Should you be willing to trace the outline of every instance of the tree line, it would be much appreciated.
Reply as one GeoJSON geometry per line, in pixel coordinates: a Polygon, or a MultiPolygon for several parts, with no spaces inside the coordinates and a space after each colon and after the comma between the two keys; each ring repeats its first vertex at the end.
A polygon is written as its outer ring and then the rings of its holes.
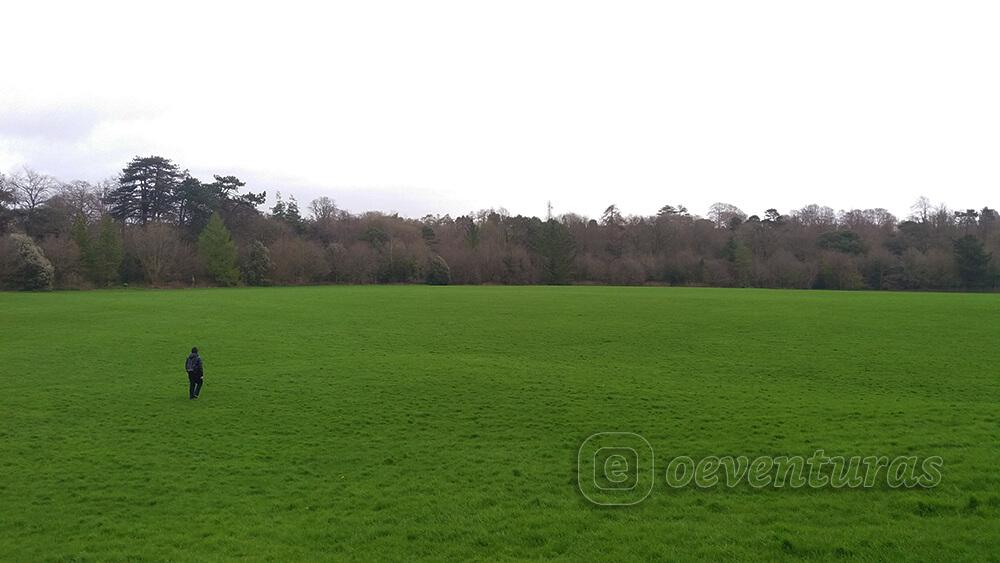
{"type": "Polygon", "coordinates": [[[815,204],[782,213],[773,207],[751,216],[733,205],[717,202],[704,217],[690,213],[683,205],[665,205],[652,215],[625,215],[613,204],[597,219],[570,213],[543,218],[511,215],[502,209],[490,209],[457,217],[430,215],[417,219],[379,212],[349,213],[327,197],[317,198],[303,211],[294,197],[277,196],[275,205],[262,211],[267,193],[244,191],[245,183],[233,175],[214,175],[210,182],[198,179],[165,157],[134,157],[117,177],[99,182],[63,181],[27,168],[0,174],[0,287],[6,289],[99,288],[136,284],[154,287],[313,284],[325,283],[538,284],[652,284],[784,288],[917,290],[990,290],[1000,288],[1000,268],[993,258],[1000,246],[1000,214],[992,208],[952,210],[921,197],[902,220],[883,209],[836,210],[815,204]]]}

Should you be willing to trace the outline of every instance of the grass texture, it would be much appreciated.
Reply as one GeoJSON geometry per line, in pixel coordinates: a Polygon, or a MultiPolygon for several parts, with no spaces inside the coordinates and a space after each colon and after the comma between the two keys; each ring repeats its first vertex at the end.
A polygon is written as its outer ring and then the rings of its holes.
{"type": "Polygon", "coordinates": [[[0,294],[0,559],[12,561],[510,559],[834,559],[999,560],[1000,525],[1000,295],[698,289],[690,288],[382,286],[0,294]],[[658,482],[645,502],[627,508],[590,504],[577,487],[577,450],[590,434],[605,431],[638,432],[654,446],[658,468],[676,455],[805,455],[821,447],[830,455],[942,456],[942,483],[932,489],[838,489],[670,488],[658,482]],[[188,401],[183,362],[192,344],[201,348],[207,376],[200,401],[188,401]]]}

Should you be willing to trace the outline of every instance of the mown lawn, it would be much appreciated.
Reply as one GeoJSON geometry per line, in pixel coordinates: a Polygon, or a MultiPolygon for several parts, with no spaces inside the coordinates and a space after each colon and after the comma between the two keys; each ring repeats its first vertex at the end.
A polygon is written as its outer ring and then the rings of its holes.
{"type": "Polygon", "coordinates": [[[1000,554],[1000,295],[587,287],[437,287],[409,286],[0,294],[0,558],[9,561],[391,559],[541,558],[590,559],[848,558],[997,561],[1000,554]],[[653,444],[659,468],[672,456],[809,454],[942,456],[942,484],[932,489],[835,489],[669,488],[660,483],[638,506],[610,508],[591,505],[577,487],[577,449],[590,434],[605,431],[637,432],[653,444]],[[207,378],[201,400],[188,401],[183,361],[192,344],[202,349],[207,378]]]}

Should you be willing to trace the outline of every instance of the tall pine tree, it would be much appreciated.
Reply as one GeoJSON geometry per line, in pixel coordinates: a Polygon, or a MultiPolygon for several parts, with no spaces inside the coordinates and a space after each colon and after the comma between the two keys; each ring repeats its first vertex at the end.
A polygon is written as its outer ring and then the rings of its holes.
{"type": "Polygon", "coordinates": [[[228,230],[224,224],[218,213],[214,213],[198,239],[198,251],[209,274],[217,284],[228,286],[235,285],[239,280],[239,271],[237,267],[237,250],[228,230]]]}
{"type": "Polygon", "coordinates": [[[105,201],[112,216],[123,223],[136,223],[144,225],[151,221],[162,220],[172,220],[176,212],[176,191],[183,177],[177,166],[171,160],[158,156],[135,157],[123,170],[119,178],[119,185],[108,194],[105,201]]]}

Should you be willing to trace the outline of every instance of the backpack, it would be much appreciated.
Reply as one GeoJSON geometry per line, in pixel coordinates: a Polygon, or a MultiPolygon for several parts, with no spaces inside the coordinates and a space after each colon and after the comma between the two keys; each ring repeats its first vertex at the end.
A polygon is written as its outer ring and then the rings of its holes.
{"type": "Polygon", "coordinates": [[[185,365],[185,370],[188,372],[195,372],[198,367],[198,357],[194,355],[189,355],[186,360],[185,365]]]}

